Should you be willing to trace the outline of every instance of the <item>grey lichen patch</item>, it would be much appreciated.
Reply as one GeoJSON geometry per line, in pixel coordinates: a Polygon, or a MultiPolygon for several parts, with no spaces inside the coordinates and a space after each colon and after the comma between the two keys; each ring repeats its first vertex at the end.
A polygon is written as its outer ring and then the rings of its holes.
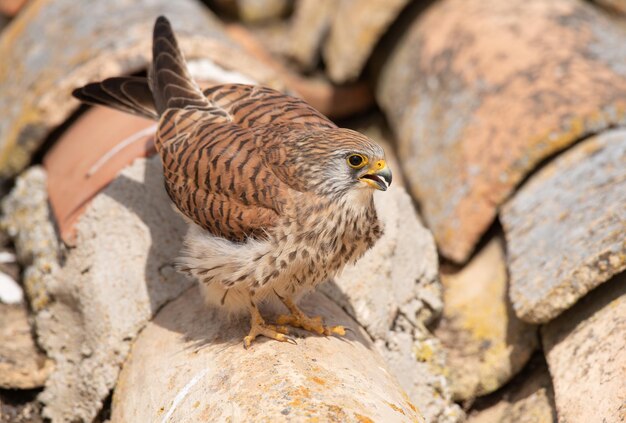
{"type": "Polygon", "coordinates": [[[501,215],[507,239],[509,268],[511,277],[510,296],[517,315],[524,320],[539,323],[551,320],[591,290],[626,268],[626,165],[626,130],[613,130],[586,140],[556,159],[529,180],[503,208],[501,215]]]}
{"type": "Polygon", "coordinates": [[[15,186],[11,192],[1,203],[2,215],[0,222],[0,228],[11,236],[15,245],[18,259],[24,268],[23,283],[32,308],[37,312],[48,306],[50,299],[48,290],[54,274],[59,270],[59,243],[55,232],[47,199],[46,174],[43,168],[37,166],[29,169],[17,178],[15,186]]]}

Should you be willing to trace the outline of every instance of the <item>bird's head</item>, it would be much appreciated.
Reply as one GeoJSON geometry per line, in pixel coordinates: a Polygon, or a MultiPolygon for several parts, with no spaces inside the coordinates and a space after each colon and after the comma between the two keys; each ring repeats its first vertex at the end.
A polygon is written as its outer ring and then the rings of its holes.
{"type": "Polygon", "coordinates": [[[322,195],[341,196],[358,190],[365,194],[380,190],[384,191],[388,189],[392,181],[392,174],[387,164],[384,151],[380,146],[370,139],[359,133],[348,129],[333,128],[313,137],[308,137],[298,148],[300,158],[302,159],[300,168],[302,172],[299,176],[309,189],[322,195]]]}

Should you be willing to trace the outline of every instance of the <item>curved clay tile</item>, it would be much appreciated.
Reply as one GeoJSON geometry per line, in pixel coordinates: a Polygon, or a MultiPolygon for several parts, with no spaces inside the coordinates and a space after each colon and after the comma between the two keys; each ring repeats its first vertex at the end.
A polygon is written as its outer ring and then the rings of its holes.
{"type": "Polygon", "coordinates": [[[517,315],[524,320],[536,323],[543,323],[552,319],[572,305],[591,290],[626,269],[626,130],[614,130],[586,140],[560,156],[531,178],[504,207],[501,216],[507,240],[510,287],[509,294],[517,315]]]}
{"type": "Polygon", "coordinates": [[[298,338],[298,345],[274,345],[264,342],[247,351],[230,339],[230,335],[242,332],[241,324],[220,320],[215,312],[206,309],[198,290],[194,287],[163,308],[139,335],[120,374],[112,403],[111,422],[219,422],[223,421],[254,422],[320,421],[325,422],[425,422],[424,418],[392,376],[365,333],[343,310],[322,294],[318,294],[304,306],[319,312],[324,311],[329,318],[354,329],[346,339],[314,337],[298,338]]]}
{"type": "Polygon", "coordinates": [[[225,35],[219,22],[208,10],[195,1],[187,0],[174,2],[163,0],[77,2],[69,0],[33,0],[1,35],[0,42],[0,140],[0,180],[12,176],[27,165],[31,155],[41,144],[52,128],[64,122],[79,104],[70,96],[72,89],[91,81],[111,76],[136,72],[144,69],[151,55],[151,34],[155,18],[161,14],[168,16],[172,22],[182,47],[188,59],[205,58],[226,69],[239,70],[252,79],[277,88],[284,88],[274,72],[241,51],[237,45],[225,35]]]}
{"type": "Polygon", "coordinates": [[[399,138],[402,165],[413,193],[420,202],[425,219],[433,231],[441,252],[448,258],[461,262],[466,260],[481,236],[494,220],[499,206],[538,163],[586,135],[626,121],[626,57],[622,46],[626,44],[626,31],[596,8],[580,0],[444,0],[435,3],[415,21],[391,55],[380,77],[377,95],[399,138]]]}
{"type": "Polygon", "coordinates": [[[95,195],[116,177],[120,171],[138,157],[145,157],[154,153],[153,137],[156,130],[156,122],[114,110],[95,106],[79,117],[62,135],[43,160],[48,176],[48,192],[49,200],[61,238],[67,245],[74,245],[75,231],[75,224],[95,195]]]}

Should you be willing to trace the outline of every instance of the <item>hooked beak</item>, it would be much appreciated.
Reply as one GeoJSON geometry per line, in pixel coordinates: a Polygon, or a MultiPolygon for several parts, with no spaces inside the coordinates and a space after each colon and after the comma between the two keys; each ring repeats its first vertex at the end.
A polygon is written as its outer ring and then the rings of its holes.
{"type": "Polygon", "coordinates": [[[392,175],[391,171],[387,166],[385,160],[379,160],[372,164],[368,170],[358,179],[374,188],[384,191],[388,189],[392,181],[392,175]]]}

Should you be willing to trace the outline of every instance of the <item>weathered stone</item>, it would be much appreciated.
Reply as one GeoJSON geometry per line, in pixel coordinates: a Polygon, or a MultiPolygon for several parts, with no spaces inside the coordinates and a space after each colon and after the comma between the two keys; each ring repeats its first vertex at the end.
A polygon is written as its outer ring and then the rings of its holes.
{"type": "Polygon", "coordinates": [[[165,307],[139,336],[123,369],[113,398],[112,423],[160,421],[168,422],[205,421],[331,421],[354,422],[390,421],[407,422],[424,420],[386,369],[383,361],[363,331],[334,303],[320,294],[314,294],[305,301],[304,308],[308,313],[324,315],[329,322],[346,325],[354,330],[344,338],[309,336],[298,339],[298,345],[260,339],[247,351],[240,343],[248,328],[247,319],[234,321],[224,317],[221,310],[207,308],[195,286],[181,297],[165,307]]]}
{"type": "Polygon", "coordinates": [[[243,21],[249,23],[258,23],[281,18],[283,16],[288,13],[292,5],[292,0],[236,0],[239,18],[243,21]]]}
{"type": "Polygon", "coordinates": [[[445,379],[445,357],[437,341],[424,326],[440,314],[442,308],[441,289],[437,274],[438,264],[433,237],[420,223],[409,196],[402,188],[393,186],[383,195],[374,195],[379,218],[385,223],[384,236],[355,265],[347,266],[334,282],[322,288],[327,295],[335,300],[354,318],[361,324],[376,344],[394,374],[427,421],[454,422],[461,419],[462,411],[452,402],[450,390],[445,379]]]}
{"type": "Polygon", "coordinates": [[[626,273],[622,273],[611,281],[599,287],[584,298],[575,306],[542,328],[542,339],[554,387],[557,413],[560,422],[574,423],[601,422],[626,422],[626,335],[626,273]]]}
{"type": "Polygon", "coordinates": [[[23,173],[17,180],[11,194],[3,200],[1,206],[3,215],[0,221],[0,228],[13,238],[18,259],[24,269],[22,281],[31,306],[36,311],[43,309],[50,301],[48,287],[56,270],[58,270],[59,246],[47,201],[46,182],[46,172],[40,167],[32,167],[23,173]]]}
{"type": "Polygon", "coordinates": [[[341,0],[333,14],[333,19],[327,40],[323,48],[323,55],[327,69],[327,73],[334,82],[341,83],[358,78],[366,62],[377,43],[391,24],[410,0],[341,0]]]}
{"type": "Polygon", "coordinates": [[[538,163],[584,136],[626,122],[626,30],[592,5],[580,0],[444,0],[435,2],[415,20],[391,52],[378,81],[377,96],[399,139],[399,154],[408,182],[443,255],[458,262],[465,261],[482,235],[493,221],[498,207],[538,163]]]}
{"type": "Polygon", "coordinates": [[[80,4],[70,0],[33,0],[1,35],[0,44],[0,112],[4,118],[0,121],[0,180],[12,176],[27,165],[31,155],[41,144],[51,129],[60,124],[78,107],[78,102],[70,96],[73,88],[95,80],[144,70],[151,57],[152,29],[155,18],[162,13],[170,18],[182,48],[189,59],[205,58],[223,69],[240,70],[253,79],[278,88],[284,87],[272,71],[246,54],[224,34],[220,24],[210,11],[197,2],[188,0],[173,2],[165,0],[115,0],[80,4]]]}
{"type": "Polygon", "coordinates": [[[46,308],[38,313],[36,322],[40,344],[56,362],[56,368],[47,381],[45,389],[40,398],[45,404],[44,415],[54,421],[92,421],[116,381],[120,367],[136,334],[162,305],[176,297],[192,283],[174,271],[172,263],[179,253],[186,228],[182,218],[174,210],[163,188],[162,169],[158,158],[138,159],[93,200],[76,226],[76,246],[67,251],[63,267],[55,272],[47,287],[50,297],[54,299],[46,308]]]}
{"type": "Polygon", "coordinates": [[[476,256],[470,263],[459,272],[454,274],[443,274],[444,300],[443,316],[435,334],[442,342],[447,353],[449,374],[450,381],[455,400],[466,400],[492,392],[501,387],[523,368],[537,345],[537,332],[536,327],[519,320],[515,315],[507,296],[508,282],[503,241],[500,236],[495,236],[476,256]]]}
{"type": "Polygon", "coordinates": [[[560,156],[532,177],[504,207],[501,215],[506,234],[511,282],[510,296],[517,315],[524,320],[532,322],[547,322],[572,305],[589,291],[626,268],[626,130],[614,130],[586,140],[560,156]]]}
{"type": "Polygon", "coordinates": [[[296,3],[293,17],[290,19],[289,38],[286,51],[286,55],[297,63],[303,71],[310,71],[316,67],[320,58],[321,45],[327,34],[331,24],[332,18],[338,4],[337,0],[300,0],[296,3]]]}
{"type": "Polygon", "coordinates": [[[522,375],[522,380],[518,377],[502,391],[495,394],[495,398],[490,398],[491,402],[496,401],[488,406],[473,410],[468,416],[467,423],[557,423],[556,410],[554,404],[554,395],[550,376],[545,361],[542,359],[530,361],[533,368],[528,370],[529,374],[522,375]]]}
{"type": "Polygon", "coordinates": [[[36,346],[32,336],[25,304],[18,304],[12,305],[0,304],[0,387],[7,389],[30,389],[42,386],[53,367],[52,363],[36,346]]]}

